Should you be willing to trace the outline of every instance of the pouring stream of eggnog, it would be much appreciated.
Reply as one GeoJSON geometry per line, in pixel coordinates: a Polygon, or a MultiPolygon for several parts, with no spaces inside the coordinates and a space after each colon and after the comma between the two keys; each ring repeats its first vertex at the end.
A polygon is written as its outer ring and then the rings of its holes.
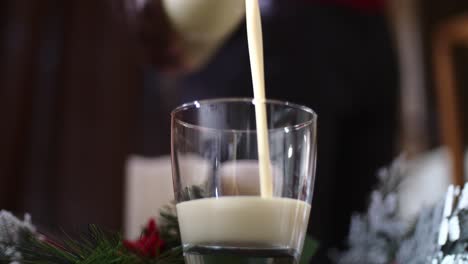
{"type": "MultiPolygon", "coordinates": [[[[273,197],[273,190],[272,171],[270,163],[268,132],[266,108],[261,20],[258,0],[246,0],[246,15],[248,38],[255,106],[258,148],[258,172],[260,180],[260,191],[261,197],[255,196],[226,196],[186,201],[177,204],[177,208],[181,237],[184,247],[196,245],[201,246],[253,247],[265,246],[269,248],[273,247],[293,249],[301,252],[310,212],[310,205],[306,202],[294,199],[273,197]]],[[[240,190],[240,195],[256,195],[244,190],[240,190]]],[[[227,188],[222,190],[226,195],[231,188],[221,185],[227,188]]],[[[244,164],[236,163],[240,170],[244,164]]]]}
{"type": "Polygon", "coordinates": [[[254,95],[254,100],[256,117],[257,137],[258,150],[259,168],[261,196],[265,198],[268,197],[272,197],[273,184],[272,183],[272,175],[270,165],[270,157],[267,120],[266,108],[264,72],[263,49],[263,44],[261,20],[259,4],[259,0],[246,0],[246,18],[248,42],[254,95]]]}

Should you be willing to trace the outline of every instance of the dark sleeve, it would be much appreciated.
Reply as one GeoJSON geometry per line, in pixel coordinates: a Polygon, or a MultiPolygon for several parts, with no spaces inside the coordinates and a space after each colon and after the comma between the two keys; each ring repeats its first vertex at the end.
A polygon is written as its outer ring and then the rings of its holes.
{"type": "Polygon", "coordinates": [[[348,7],[364,12],[383,12],[385,9],[386,0],[301,0],[301,1],[317,3],[328,4],[339,5],[348,7]]]}

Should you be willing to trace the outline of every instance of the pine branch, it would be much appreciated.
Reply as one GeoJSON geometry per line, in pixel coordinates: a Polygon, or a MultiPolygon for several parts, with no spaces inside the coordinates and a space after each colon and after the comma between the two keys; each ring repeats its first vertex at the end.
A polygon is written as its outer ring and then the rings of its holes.
{"type": "Polygon", "coordinates": [[[398,200],[397,191],[399,186],[404,178],[405,172],[405,163],[403,157],[399,157],[390,167],[380,170],[378,174],[379,182],[379,187],[371,193],[369,206],[367,210],[364,214],[357,214],[352,217],[348,239],[349,250],[341,253],[335,253],[333,256],[338,263],[348,264],[352,263],[383,264],[390,263],[395,257],[399,244],[404,238],[410,228],[407,224],[398,218],[398,200]]]}
{"type": "MultiPolygon", "coordinates": [[[[120,234],[106,232],[94,225],[90,225],[87,232],[81,233],[77,239],[72,238],[64,232],[63,235],[64,239],[51,239],[37,234],[28,217],[21,221],[8,212],[0,211],[0,264],[9,264],[18,261],[25,264],[99,264],[107,263],[118,264],[184,264],[179,231],[179,226],[174,204],[166,206],[162,211],[160,216],[161,222],[159,229],[161,237],[165,242],[164,250],[159,254],[147,256],[131,249],[125,243],[120,234]]],[[[199,190],[195,190],[194,194],[199,196],[199,190]]]]}
{"type": "Polygon", "coordinates": [[[22,263],[29,264],[98,264],[106,263],[119,264],[172,264],[183,263],[182,254],[180,248],[172,249],[153,259],[148,259],[138,256],[133,253],[128,251],[123,245],[122,240],[120,235],[111,234],[104,231],[95,226],[89,226],[89,231],[83,234],[76,240],[69,238],[56,242],[38,239],[32,235],[27,236],[18,248],[23,257],[22,263]]]}

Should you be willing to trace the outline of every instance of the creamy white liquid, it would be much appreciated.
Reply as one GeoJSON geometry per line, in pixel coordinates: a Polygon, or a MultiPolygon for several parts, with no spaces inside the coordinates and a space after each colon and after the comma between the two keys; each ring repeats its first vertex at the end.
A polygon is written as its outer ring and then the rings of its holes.
{"type": "Polygon", "coordinates": [[[286,198],[264,198],[251,196],[210,198],[188,201],[177,204],[177,210],[182,241],[184,245],[211,245],[240,247],[245,246],[259,246],[289,248],[301,251],[310,213],[310,205],[305,202],[286,198]]]}

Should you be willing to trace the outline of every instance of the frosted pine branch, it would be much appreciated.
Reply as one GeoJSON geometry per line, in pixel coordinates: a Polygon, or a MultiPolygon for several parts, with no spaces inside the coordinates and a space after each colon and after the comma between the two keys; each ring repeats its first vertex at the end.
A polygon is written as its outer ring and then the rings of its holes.
{"type": "Polygon", "coordinates": [[[35,227],[32,225],[30,216],[26,214],[23,221],[20,220],[13,215],[9,212],[2,210],[0,212],[0,261],[5,258],[11,261],[10,264],[18,264],[21,259],[21,254],[17,251],[17,247],[22,237],[20,236],[26,232],[30,233],[35,232],[35,227]]]}
{"type": "Polygon", "coordinates": [[[409,229],[408,223],[400,220],[398,216],[398,198],[397,193],[406,171],[404,157],[399,157],[389,168],[381,169],[378,175],[380,182],[379,188],[372,193],[370,203],[366,214],[356,215],[352,217],[348,240],[349,250],[335,257],[338,263],[343,264],[386,264],[392,262],[398,249],[398,245],[404,238],[409,229]]]}

